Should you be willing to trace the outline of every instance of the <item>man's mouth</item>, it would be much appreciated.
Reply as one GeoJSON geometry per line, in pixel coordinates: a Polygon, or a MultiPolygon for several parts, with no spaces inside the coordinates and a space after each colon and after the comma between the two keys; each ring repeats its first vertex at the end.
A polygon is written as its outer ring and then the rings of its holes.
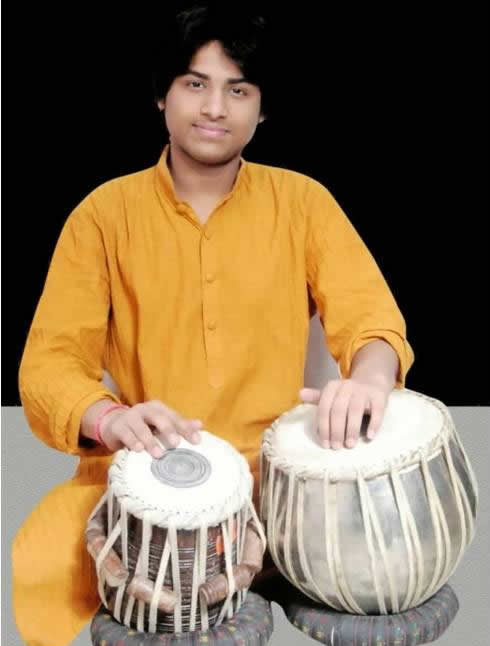
{"type": "Polygon", "coordinates": [[[229,130],[219,127],[206,124],[201,124],[197,123],[192,125],[199,133],[205,136],[216,138],[217,137],[222,137],[229,133],[229,130]]]}

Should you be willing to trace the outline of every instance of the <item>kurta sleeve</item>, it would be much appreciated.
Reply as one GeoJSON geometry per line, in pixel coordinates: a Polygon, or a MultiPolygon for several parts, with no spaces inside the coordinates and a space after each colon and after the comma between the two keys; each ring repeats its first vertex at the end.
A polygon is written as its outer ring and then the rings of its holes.
{"type": "Polygon", "coordinates": [[[19,373],[19,389],[25,415],[34,434],[50,447],[74,455],[103,455],[108,452],[101,446],[90,448],[91,441],[79,436],[81,417],[88,406],[101,399],[107,398],[119,403],[119,398],[102,384],[103,360],[111,301],[106,252],[102,230],[97,221],[97,212],[89,195],[69,216],[62,230],[52,258],[44,288],[34,316],[22,357],[19,373]]]}
{"type": "Polygon", "coordinates": [[[349,376],[353,357],[362,346],[376,339],[382,339],[391,345],[398,355],[400,363],[396,388],[404,387],[407,373],[414,360],[414,354],[407,340],[405,321],[385,280],[376,262],[357,232],[329,191],[315,180],[310,180],[305,191],[303,206],[306,223],[305,248],[308,286],[317,305],[322,322],[329,351],[338,363],[341,375],[345,378],[349,376]]]}

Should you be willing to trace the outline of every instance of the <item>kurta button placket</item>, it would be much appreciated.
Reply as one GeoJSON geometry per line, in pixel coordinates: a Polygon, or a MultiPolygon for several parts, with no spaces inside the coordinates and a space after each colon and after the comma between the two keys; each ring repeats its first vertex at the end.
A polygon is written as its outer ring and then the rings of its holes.
{"type": "Polygon", "coordinates": [[[217,253],[211,228],[205,228],[201,242],[201,265],[202,287],[203,319],[203,328],[209,383],[214,387],[222,386],[223,380],[222,355],[222,341],[219,332],[219,318],[220,314],[219,307],[219,280],[217,280],[217,253]]]}

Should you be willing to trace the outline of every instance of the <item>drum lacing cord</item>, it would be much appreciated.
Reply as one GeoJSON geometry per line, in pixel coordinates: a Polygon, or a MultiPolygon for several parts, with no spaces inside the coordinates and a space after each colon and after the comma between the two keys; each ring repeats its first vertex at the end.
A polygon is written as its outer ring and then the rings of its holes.
{"type": "MultiPolygon", "coordinates": [[[[287,578],[287,575],[278,557],[276,535],[276,521],[277,517],[276,512],[278,505],[280,489],[279,484],[276,488],[274,500],[273,497],[273,487],[269,486],[268,491],[268,510],[267,537],[270,551],[274,562],[283,575],[287,578]]],[[[269,484],[271,485],[274,481],[275,464],[271,460],[269,471],[269,484]]]]}
{"type": "Polygon", "coordinates": [[[406,596],[400,608],[402,612],[406,610],[413,605],[413,599],[420,596],[422,583],[424,578],[424,561],[422,551],[421,543],[413,514],[409,505],[398,470],[393,467],[390,474],[401,522],[402,531],[407,551],[408,577],[408,582],[406,596]],[[417,580],[417,586],[414,585],[417,580]]]}
{"type": "MultiPolygon", "coordinates": [[[[335,593],[335,597],[339,604],[339,610],[346,609],[352,613],[364,614],[362,610],[357,604],[350,591],[346,581],[340,556],[338,531],[336,514],[337,508],[334,489],[334,498],[330,502],[329,489],[329,479],[327,474],[323,481],[324,499],[324,510],[325,528],[327,529],[330,520],[333,520],[332,528],[334,533],[326,532],[325,546],[327,561],[327,565],[335,593]],[[328,512],[332,506],[332,513],[328,512]]],[[[298,547],[300,562],[306,577],[311,581],[316,592],[328,605],[332,605],[332,601],[326,597],[319,588],[309,568],[304,545],[304,495],[305,481],[301,478],[298,483],[297,533],[298,537],[298,547]]]]}
{"type": "MultiPolygon", "coordinates": [[[[117,535],[115,535],[111,543],[112,534],[111,534],[96,558],[95,564],[98,582],[98,590],[99,596],[105,606],[107,607],[107,602],[104,589],[105,577],[102,568],[102,563],[108,554],[114,543],[117,539],[117,535]]],[[[97,504],[89,516],[87,524],[92,520],[97,513],[106,502],[108,498],[109,493],[107,490],[97,504]]]]}
{"type": "MultiPolygon", "coordinates": [[[[145,522],[143,519],[142,534],[143,534],[142,541],[142,545],[140,550],[135,568],[135,574],[142,574],[142,565],[144,550],[145,540],[148,534],[148,527],[145,527],[145,522]]],[[[128,597],[123,623],[128,627],[130,627],[130,622],[136,598],[132,595],[128,595],[128,597]]],[[[138,630],[143,630],[141,615],[141,604],[138,608],[137,626],[138,630]]],[[[143,609],[145,604],[139,600],[139,604],[143,603],[143,609]]]]}
{"type": "MultiPolygon", "coordinates": [[[[465,549],[471,541],[474,533],[474,522],[470,506],[465,489],[455,468],[448,441],[444,438],[444,453],[447,465],[454,497],[458,514],[459,526],[461,530],[461,536],[459,552],[451,569],[451,555],[450,544],[448,551],[446,545],[446,564],[444,570],[439,579],[429,586],[427,590],[418,603],[422,603],[432,596],[439,588],[452,574],[462,558],[465,549]],[[468,519],[468,528],[467,523],[466,519],[468,519]]],[[[447,526],[443,511],[441,520],[443,528],[447,526]]],[[[440,506],[440,502],[436,491],[437,501],[440,506]]],[[[433,581],[436,578],[434,573],[433,581]]]]}
{"type": "Polygon", "coordinates": [[[163,587],[165,575],[170,557],[170,541],[167,533],[167,536],[160,560],[159,567],[156,578],[152,598],[150,603],[148,627],[149,632],[152,633],[156,632],[158,601],[160,592],[163,587]]]}
{"type": "MultiPolygon", "coordinates": [[[[206,567],[208,543],[207,539],[208,529],[204,524],[200,529],[199,535],[200,539],[199,548],[199,582],[205,582],[206,578],[206,567]]],[[[205,631],[209,629],[209,618],[207,605],[205,601],[202,597],[199,596],[201,624],[201,630],[205,631]]],[[[198,589],[196,584],[195,588],[197,593],[198,589]]],[[[194,589],[194,582],[193,587],[194,589]]]]}
{"type": "MultiPolygon", "coordinates": [[[[143,521],[142,543],[141,556],[141,561],[139,574],[141,574],[144,578],[148,579],[149,569],[149,548],[152,535],[152,525],[149,518],[145,513],[143,521]]],[[[138,600],[138,608],[137,627],[139,631],[144,631],[144,616],[145,602],[142,600],[138,600]]],[[[152,595],[153,598],[156,595],[152,595]]]]}
{"type": "MultiPolygon", "coordinates": [[[[128,542],[127,519],[127,510],[123,500],[120,504],[121,541],[122,561],[125,568],[129,571],[128,552],[128,542]]],[[[122,603],[126,586],[126,583],[122,583],[118,588],[116,596],[114,612],[114,616],[120,623],[120,615],[122,603]]]]}
{"type": "Polygon", "coordinates": [[[448,527],[439,497],[429,470],[426,457],[422,451],[420,451],[420,458],[423,477],[425,484],[430,513],[435,536],[436,563],[435,564],[432,578],[422,598],[427,598],[433,595],[444,577],[444,573],[449,571],[451,556],[451,542],[448,527]],[[442,569],[443,552],[445,560],[444,569],[442,569]],[[444,549],[442,543],[441,532],[444,539],[444,549]]]}
{"type": "MultiPolygon", "coordinates": [[[[350,605],[343,595],[337,580],[334,558],[334,551],[330,525],[331,524],[330,515],[330,481],[328,473],[325,473],[323,481],[324,513],[325,547],[325,551],[328,571],[330,579],[334,587],[334,599],[328,599],[325,595],[325,603],[341,611],[350,605]],[[339,603],[336,602],[338,598],[339,603]]],[[[337,507],[335,503],[335,508],[337,507]]]]}
{"type": "MultiPolygon", "coordinates": [[[[461,538],[460,549],[455,563],[449,576],[450,576],[459,563],[466,547],[470,544],[474,534],[474,521],[467,495],[460,478],[455,468],[448,442],[446,441],[444,445],[444,450],[457,507],[459,515],[462,534],[461,538]],[[466,517],[468,520],[468,528],[466,522],[466,517]]],[[[467,461],[467,466],[470,464],[467,461]]]]}
{"type": "Polygon", "coordinates": [[[228,519],[228,529],[225,522],[221,522],[221,527],[223,539],[225,558],[226,575],[228,580],[228,593],[220,611],[216,624],[217,626],[221,624],[226,614],[231,618],[233,611],[231,600],[236,590],[236,586],[232,568],[232,544],[231,537],[233,529],[233,518],[231,515],[228,519]]]}
{"type": "MultiPolygon", "coordinates": [[[[475,474],[468,457],[466,452],[463,446],[459,436],[456,430],[454,428],[454,436],[457,444],[463,456],[464,461],[468,472],[469,473],[471,482],[473,487],[475,498],[476,507],[478,507],[479,501],[479,492],[478,485],[475,474]]],[[[471,537],[470,542],[474,538],[474,533],[471,537]]]]}
{"type": "Polygon", "coordinates": [[[399,613],[398,591],[396,587],[394,574],[390,565],[385,542],[379,519],[377,514],[367,485],[362,473],[358,471],[357,478],[358,487],[360,498],[362,516],[365,529],[367,549],[369,554],[373,578],[378,604],[378,609],[381,614],[387,614],[387,609],[385,601],[385,596],[380,582],[378,576],[374,545],[373,530],[376,537],[388,583],[392,612],[399,613]]]}
{"type": "Polygon", "coordinates": [[[181,596],[180,592],[181,588],[178,545],[177,540],[177,531],[174,525],[167,528],[167,535],[170,542],[171,557],[172,577],[173,589],[178,592],[176,605],[174,609],[174,626],[175,632],[182,632],[182,617],[181,596]]]}
{"type": "MultiPolygon", "coordinates": [[[[267,541],[263,527],[254,506],[253,501],[251,496],[249,496],[246,503],[247,516],[249,512],[251,516],[256,528],[262,544],[262,549],[264,555],[267,545],[267,541]]],[[[245,598],[249,588],[246,588],[243,592],[245,598]]],[[[245,539],[246,524],[245,522],[243,532],[244,530],[243,536],[245,539]]],[[[243,555],[244,540],[243,538],[242,547],[242,553],[243,555]]]]}
{"type": "Polygon", "coordinates": [[[288,481],[288,493],[286,509],[286,516],[284,534],[284,563],[288,578],[295,586],[301,589],[301,585],[294,571],[292,560],[291,545],[291,536],[292,532],[291,530],[292,518],[293,504],[294,486],[295,482],[293,474],[290,471],[288,481]]]}
{"type": "MultiPolygon", "coordinates": [[[[244,540],[242,536],[242,525],[245,530],[246,523],[241,520],[242,513],[246,514],[248,509],[246,507],[243,511],[243,513],[241,509],[237,514],[237,519],[236,517],[237,526],[236,531],[237,535],[236,562],[239,563],[241,562],[243,553],[243,548],[242,548],[244,540]]],[[[243,592],[244,591],[240,590],[237,592],[237,596],[235,612],[238,612],[239,608],[240,608],[243,601],[243,592]]],[[[245,515],[244,520],[245,522],[245,515]]]]}
{"type": "MultiPolygon", "coordinates": [[[[340,555],[338,525],[336,492],[335,488],[330,489],[330,482],[328,473],[325,473],[323,481],[325,533],[325,548],[329,573],[335,592],[335,596],[341,607],[351,613],[365,614],[357,603],[352,594],[347,583],[340,555]],[[332,527],[328,527],[331,522],[332,527]]],[[[304,481],[298,491],[298,526],[301,520],[301,535],[303,535],[304,481]]],[[[306,563],[306,554],[300,559],[306,563]]],[[[303,539],[301,542],[301,548],[304,554],[303,539]]],[[[331,600],[327,600],[328,605],[332,605],[331,600]]]]}
{"type": "Polygon", "coordinates": [[[259,489],[260,487],[259,496],[259,516],[262,521],[264,520],[264,497],[266,489],[265,474],[265,459],[263,450],[261,448],[259,459],[259,489]]]}

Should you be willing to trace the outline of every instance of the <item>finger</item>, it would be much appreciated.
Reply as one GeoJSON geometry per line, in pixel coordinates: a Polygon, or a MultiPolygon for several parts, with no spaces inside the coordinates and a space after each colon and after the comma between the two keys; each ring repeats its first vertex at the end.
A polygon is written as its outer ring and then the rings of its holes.
{"type": "Polygon", "coordinates": [[[345,438],[347,422],[347,413],[352,393],[351,387],[345,381],[343,385],[337,392],[330,411],[330,444],[333,449],[338,449],[342,448],[345,438]]]}
{"type": "Polygon", "coordinates": [[[367,404],[367,399],[366,395],[358,394],[351,397],[347,413],[347,422],[345,438],[345,444],[347,448],[353,448],[357,443],[359,439],[361,426],[363,417],[367,404]]]}
{"type": "Polygon", "coordinates": [[[135,451],[142,450],[137,448],[141,443],[138,437],[134,433],[132,429],[127,422],[122,422],[113,426],[112,431],[113,435],[118,438],[123,445],[128,448],[135,451]]]}
{"type": "MultiPolygon", "coordinates": [[[[198,443],[200,440],[199,430],[202,426],[202,422],[199,420],[188,420],[183,417],[173,409],[160,402],[150,402],[151,406],[150,411],[156,411],[159,419],[165,418],[171,421],[173,427],[172,431],[177,435],[184,437],[188,441],[192,443],[198,443]]],[[[180,442],[180,438],[171,438],[173,445],[176,446],[180,442]]],[[[157,425],[158,430],[160,430],[159,426],[157,425]]],[[[145,415],[145,420],[147,420],[145,415]]]]}
{"type": "Polygon", "coordinates": [[[142,407],[139,412],[141,416],[141,420],[148,426],[153,436],[156,443],[166,449],[176,448],[180,442],[180,434],[178,428],[172,419],[168,416],[166,412],[157,412],[151,409],[142,407]]]}
{"type": "Polygon", "coordinates": [[[203,426],[201,420],[189,420],[184,418],[175,411],[170,410],[168,414],[174,423],[178,433],[188,441],[194,444],[198,443],[200,439],[199,429],[203,426]]]}
{"type": "Polygon", "coordinates": [[[192,423],[194,438],[194,443],[200,443],[201,439],[201,435],[200,431],[203,430],[204,426],[203,422],[199,419],[194,419],[190,420],[191,425],[192,423]]]}
{"type": "Polygon", "coordinates": [[[161,418],[154,424],[149,424],[155,439],[159,445],[165,449],[171,449],[176,448],[180,444],[181,436],[178,431],[173,422],[167,418],[163,419],[161,418]]]}
{"type": "Polygon", "coordinates": [[[335,380],[329,382],[323,390],[318,406],[317,417],[317,424],[320,443],[324,448],[330,448],[330,415],[331,407],[337,392],[341,384],[339,381],[335,380]]]}
{"type": "Polygon", "coordinates": [[[318,404],[320,400],[321,394],[321,390],[310,388],[304,388],[299,391],[299,395],[301,400],[306,403],[318,404]]]}
{"type": "Polygon", "coordinates": [[[164,451],[151,431],[150,427],[143,421],[139,415],[128,419],[128,423],[132,431],[138,440],[135,446],[135,450],[140,450],[145,449],[155,458],[160,458],[164,455],[164,451]]]}
{"type": "Polygon", "coordinates": [[[367,429],[367,435],[368,439],[373,439],[378,431],[381,425],[383,419],[386,406],[387,399],[382,396],[373,396],[371,400],[371,406],[370,404],[371,411],[369,423],[367,429]]]}

